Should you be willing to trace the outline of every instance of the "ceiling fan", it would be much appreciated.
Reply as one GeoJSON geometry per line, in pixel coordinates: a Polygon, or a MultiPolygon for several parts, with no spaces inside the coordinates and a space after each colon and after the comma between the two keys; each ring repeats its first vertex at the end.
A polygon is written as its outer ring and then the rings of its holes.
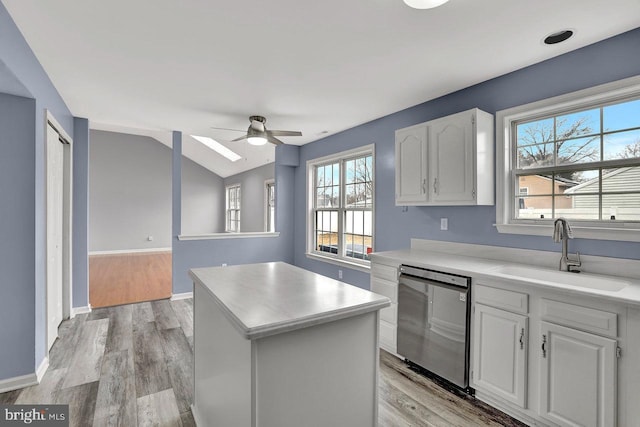
{"type": "MultiPolygon", "coordinates": [[[[250,124],[244,136],[232,140],[232,142],[240,141],[246,139],[250,145],[263,145],[269,142],[276,145],[284,144],[284,142],[275,137],[280,136],[302,136],[301,131],[267,130],[265,125],[266,121],[266,117],[256,115],[249,117],[250,124]]],[[[240,130],[223,128],[212,127],[212,129],[217,129],[244,132],[240,130]]]]}

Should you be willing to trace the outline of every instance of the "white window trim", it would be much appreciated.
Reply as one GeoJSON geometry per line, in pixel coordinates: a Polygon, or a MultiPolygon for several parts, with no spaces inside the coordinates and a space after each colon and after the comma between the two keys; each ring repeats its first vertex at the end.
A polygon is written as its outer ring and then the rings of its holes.
{"type": "MultiPolygon", "coordinates": [[[[268,233],[269,219],[269,193],[268,188],[269,190],[269,185],[275,185],[275,179],[267,179],[264,183],[264,231],[268,233]]],[[[275,219],[274,221],[274,229],[275,227],[275,219]]],[[[275,215],[275,208],[274,210],[274,217],[275,215]]],[[[274,230],[270,232],[276,232],[274,230]]],[[[277,191],[277,187],[275,190],[277,191]]]]}
{"type": "MultiPolygon", "coordinates": [[[[496,229],[501,233],[547,236],[553,236],[553,225],[549,223],[544,225],[534,220],[520,220],[516,223],[512,222],[511,213],[511,196],[513,192],[511,176],[512,159],[511,152],[511,142],[512,122],[536,116],[543,116],[579,108],[585,104],[613,102],[620,99],[632,96],[640,96],[640,75],[629,78],[550,98],[496,112],[496,229]]],[[[572,223],[572,229],[575,237],[592,239],[626,241],[640,242],[640,230],[637,223],[617,221],[615,226],[598,223],[578,222],[572,223]]]]}
{"type": "Polygon", "coordinates": [[[370,272],[370,261],[345,258],[331,254],[322,254],[314,250],[314,241],[313,228],[314,220],[313,215],[314,185],[314,166],[324,163],[340,160],[349,157],[355,157],[368,154],[372,154],[372,167],[374,202],[372,208],[372,247],[375,247],[375,188],[376,184],[375,173],[375,144],[371,144],[318,158],[306,161],[307,192],[306,190],[307,204],[306,241],[306,257],[312,259],[366,272],[370,272]]]}
{"type": "MultiPolygon", "coordinates": [[[[240,233],[242,224],[241,223],[241,219],[239,216],[238,221],[238,230],[232,231],[229,230],[229,190],[236,187],[240,189],[240,199],[242,196],[242,187],[241,183],[231,184],[225,187],[225,233],[240,233]]],[[[240,200],[240,206],[239,213],[241,216],[242,208],[242,200],[240,200]]]]}

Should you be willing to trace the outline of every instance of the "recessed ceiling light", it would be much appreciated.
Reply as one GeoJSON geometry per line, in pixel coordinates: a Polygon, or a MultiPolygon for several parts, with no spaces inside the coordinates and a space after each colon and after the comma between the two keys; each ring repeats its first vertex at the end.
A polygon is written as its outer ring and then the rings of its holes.
{"type": "Polygon", "coordinates": [[[550,45],[560,43],[568,39],[573,35],[573,31],[571,30],[563,30],[551,34],[546,37],[545,36],[544,42],[545,44],[550,45]]]}
{"type": "Polygon", "coordinates": [[[416,9],[429,9],[437,7],[447,2],[449,0],[403,0],[409,6],[416,9]]]}
{"type": "Polygon", "coordinates": [[[224,146],[210,137],[191,135],[191,137],[195,139],[204,145],[233,162],[241,159],[241,156],[224,146]]]}

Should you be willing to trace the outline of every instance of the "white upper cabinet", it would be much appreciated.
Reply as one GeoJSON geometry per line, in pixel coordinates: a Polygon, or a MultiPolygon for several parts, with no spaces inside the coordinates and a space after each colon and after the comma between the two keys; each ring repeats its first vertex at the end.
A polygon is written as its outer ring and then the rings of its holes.
{"type": "Polygon", "coordinates": [[[396,203],[404,205],[422,204],[426,203],[428,199],[427,176],[427,164],[425,160],[427,156],[427,127],[422,124],[396,131],[395,148],[396,170],[396,203]]]}
{"type": "Polygon", "coordinates": [[[477,109],[473,109],[396,131],[396,205],[494,205],[493,133],[494,124],[492,115],[477,109]]]}

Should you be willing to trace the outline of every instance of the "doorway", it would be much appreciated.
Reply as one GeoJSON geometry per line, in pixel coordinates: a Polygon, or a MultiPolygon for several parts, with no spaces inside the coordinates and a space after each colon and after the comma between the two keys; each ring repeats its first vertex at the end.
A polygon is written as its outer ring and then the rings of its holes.
{"type": "Polygon", "coordinates": [[[48,111],[47,114],[45,140],[46,212],[46,347],[48,351],[58,336],[58,327],[64,318],[68,318],[71,313],[71,288],[72,200],[72,144],[71,139],[48,111]]]}

